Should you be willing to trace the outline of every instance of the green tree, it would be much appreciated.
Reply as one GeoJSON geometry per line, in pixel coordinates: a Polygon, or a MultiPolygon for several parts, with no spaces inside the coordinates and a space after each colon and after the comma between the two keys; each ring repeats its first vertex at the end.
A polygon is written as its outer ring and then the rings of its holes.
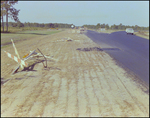
{"type": "Polygon", "coordinates": [[[4,1],[3,3],[4,7],[3,11],[5,11],[5,14],[3,15],[6,15],[6,33],[8,30],[8,17],[9,17],[15,21],[15,22],[18,21],[19,21],[18,16],[18,14],[20,10],[16,10],[13,6],[14,5],[19,2],[17,1],[4,1]]]}
{"type": "Polygon", "coordinates": [[[4,31],[4,25],[3,16],[7,15],[6,14],[5,5],[5,1],[1,1],[1,17],[2,21],[3,33],[4,31]]]}
{"type": "Polygon", "coordinates": [[[105,23],[103,23],[102,25],[101,23],[101,28],[105,28],[105,23]]]}
{"type": "Polygon", "coordinates": [[[109,25],[107,23],[105,26],[106,29],[109,29],[109,25]]]}
{"type": "Polygon", "coordinates": [[[55,22],[54,27],[57,28],[58,26],[57,22],[56,24],[55,22]]]}
{"type": "Polygon", "coordinates": [[[138,31],[138,27],[140,26],[136,25],[134,26],[136,31],[137,29],[138,31]]]}
{"type": "Polygon", "coordinates": [[[45,27],[45,24],[43,23],[39,25],[41,26],[39,27],[45,27]]]}
{"type": "Polygon", "coordinates": [[[122,29],[122,24],[121,22],[118,26],[118,29],[122,29]]]}
{"type": "Polygon", "coordinates": [[[11,21],[10,26],[15,27],[17,27],[17,23],[12,22],[11,21]]]}
{"type": "Polygon", "coordinates": [[[96,29],[99,29],[100,28],[100,24],[99,22],[96,26],[96,29]]]}
{"type": "Polygon", "coordinates": [[[27,25],[29,27],[31,27],[31,23],[28,22],[27,25]]]}
{"type": "Polygon", "coordinates": [[[118,29],[118,25],[115,25],[115,23],[112,27],[112,29],[118,29]]]}
{"type": "Polygon", "coordinates": [[[17,27],[20,27],[18,28],[23,27],[24,27],[24,24],[19,21],[17,23],[17,27]]]}

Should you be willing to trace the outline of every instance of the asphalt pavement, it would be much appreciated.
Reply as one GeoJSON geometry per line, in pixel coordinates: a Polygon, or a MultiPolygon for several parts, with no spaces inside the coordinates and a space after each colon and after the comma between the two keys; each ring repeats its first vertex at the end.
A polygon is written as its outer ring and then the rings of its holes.
{"type": "Polygon", "coordinates": [[[86,35],[96,43],[99,44],[102,49],[112,57],[120,64],[124,67],[129,69],[131,71],[140,79],[146,84],[149,85],[149,40],[144,38],[139,37],[135,35],[131,35],[129,34],[127,35],[125,31],[122,31],[114,32],[110,34],[104,33],[100,33],[93,31],[88,30],[86,34],[86,35]]]}

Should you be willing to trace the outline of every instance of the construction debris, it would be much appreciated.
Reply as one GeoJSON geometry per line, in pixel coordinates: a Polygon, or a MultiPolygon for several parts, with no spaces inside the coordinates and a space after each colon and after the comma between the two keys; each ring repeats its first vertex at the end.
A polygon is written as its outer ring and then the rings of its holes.
{"type": "Polygon", "coordinates": [[[69,36],[68,39],[65,41],[73,41],[73,38],[72,40],[69,36]]]}
{"type": "MultiPolygon", "coordinates": [[[[16,48],[12,39],[11,39],[15,52],[18,58],[19,63],[20,61],[20,57],[18,52],[16,48]]],[[[22,62],[20,65],[23,70],[23,67],[22,62]]]]}
{"type": "Polygon", "coordinates": [[[53,41],[54,42],[61,42],[68,41],[72,41],[74,40],[69,37],[66,38],[63,38],[59,40],[53,41]]]}
{"type": "MultiPolygon", "coordinates": [[[[31,57],[38,57],[43,56],[41,53],[34,52],[31,57]]],[[[49,55],[45,56],[47,55],[43,55],[47,58],[52,59],[52,56],[47,56],[49,55]]],[[[32,52],[31,50],[30,52],[32,52]]],[[[54,60],[54,59],[53,58],[53,60],[54,60]]]]}
{"type": "Polygon", "coordinates": [[[44,58],[46,62],[46,67],[42,61],[44,68],[47,68],[47,59],[45,58],[52,58],[50,57],[45,55],[37,48],[40,53],[34,52],[37,50],[31,51],[30,50],[30,54],[28,53],[22,57],[25,59],[20,59],[19,53],[18,52],[12,39],[11,39],[15,52],[17,56],[18,57],[16,57],[9,53],[5,51],[4,51],[7,55],[10,59],[11,58],[16,61],[19,65],[12,73],[13,74],[17,72],[20,67],[23,69],[25,69],[23,68],[28,66],[28,63],[26,62],[25,61],[32,57],[34,57],[39,56],[37,57],[41,56],[44,57],[44,58]]]}
{"type": "Polygon", "coordinates": [[[42,61],[44,67],[47,68],[47,59],[46,58],[41,51],[37,48],[41,54],[42,54],[46,61],[46,67],[42,61]]]}

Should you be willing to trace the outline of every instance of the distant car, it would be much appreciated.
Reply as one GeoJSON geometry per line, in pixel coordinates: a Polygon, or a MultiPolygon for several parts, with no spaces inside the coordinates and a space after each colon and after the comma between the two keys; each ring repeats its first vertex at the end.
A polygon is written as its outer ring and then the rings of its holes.
{"type": "Polygon", "coordinates": [[[128,34],[132,34],[133,35],[134,34],[134,30],[131,28],[126,28],[126,33],[128,34]]]}

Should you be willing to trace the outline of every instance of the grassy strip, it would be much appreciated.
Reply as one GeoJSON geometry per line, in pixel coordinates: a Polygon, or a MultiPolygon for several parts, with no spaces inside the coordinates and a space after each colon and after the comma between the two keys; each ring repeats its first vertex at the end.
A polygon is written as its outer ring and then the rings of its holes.
{"type": "Polygon", "coordinates": [[[109,34],[114,32],[121,31],[126,31],[124,30],[112,30],[108,29],[110,30],[100,31],[102,30],[97,30],[97,32],[98,32],[101,33],[99,32],[104,33],[109,33],[109,34]]]}
{"type": "Polygon", "coordinates": [[[149,39],[149,32],[143,32],[145,31],[142,32],[141,31],[133,33],[137,36],[144,38],[149,39]]]}
{"type": "MultiPolygon", "coordinates": [[[[39,30],[46,30],[51,29],[49,30],[54,30],[59,29],[57,30],[62,29],[70,29],[68,28],[54,28],[42,27],[44,28],[40,27],[19,27],[21,28],[17,27],[8,27],[8,32],[4,31],[5,32],[2,32],[3,30],[2,26],[1,29],[1,33],[13,33],[24,31],[28,31],[39,30]]],[[[6,30],[6,27],[4,27],[4,30],[6,30]]]]}
{"type": "MultiPolygon", "coordinates": [[[[26,30],[29,30],[32,31],[32,30],[44,30],[49,28],[41,28],[41,27],[20,27],[20,28],[19,27],[8,27],[8,33],[15,33],[16,32],[26,31],[26,30]]],[[[1,32],[2,32],[3,28],[1,27],[1,32]]],[[[6,27],[4,27],[4,30],[6,30],[6,27]]],[[[4,32],[5,32],[5,31],[4,32]]]]}
{"type": "Polygon", "coordinates": [[[61,30],[35,30],[31,31],[27,30],[29,31],[24,31],[12,33],[1,33],[1,45],[3,45],[1,48],[2,48],[6,47],[4,45],[6,45],[11,44],[11,40],[9,39],[13,39],[15,41],[13,42],[27,40],[28,39],[35,38],[40,36],[49,35],[56,33],[61,32],[61,30]]]}

